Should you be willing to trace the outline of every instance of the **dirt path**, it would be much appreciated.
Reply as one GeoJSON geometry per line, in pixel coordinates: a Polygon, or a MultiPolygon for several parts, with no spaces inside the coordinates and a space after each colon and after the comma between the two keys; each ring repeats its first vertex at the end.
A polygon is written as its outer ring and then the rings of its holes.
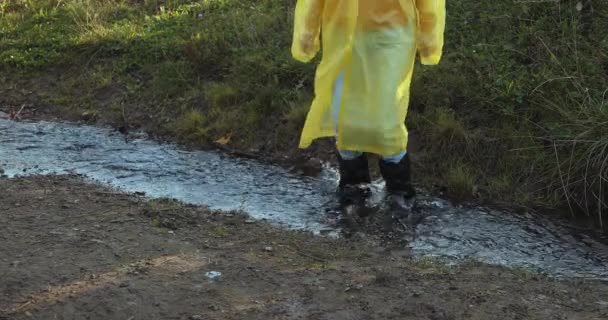
{"type": "Polygon", "coordinates": [[[452,268],[429,261],[413,262],[406,253],[389,250],[364,240],[329,240],[301,233],[279,230],[263,223],[255,223],[240,215],[225,215],[168,201],[147,201],[136,196],[123,194],[85,183],[74,177],[39,177],[12,179],[0,178],[0,319],[347,319],[583,319],[608,319],[608,285],[597,282],[557,281],[523,272],[476,264],[452,268]],[[222,277],[213,281],[205,276],[210,271],[222,272],[222,277]]]}

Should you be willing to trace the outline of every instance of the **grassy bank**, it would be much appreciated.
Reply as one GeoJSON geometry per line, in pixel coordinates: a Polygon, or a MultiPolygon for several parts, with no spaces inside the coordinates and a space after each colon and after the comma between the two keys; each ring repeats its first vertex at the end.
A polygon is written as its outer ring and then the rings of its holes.
{"type": "MultiPolygon", "coordinates": [[[[295,150],[298,137],[311,97],[314,66],[298,64],[289,55],[293,1],[279,0],[246,1],[242,0],[155,1],[145,0],[32,0],[26,1],[4,0],[0,8],[0,103],[17,107],[26,102],[65,118],[82,118],[121,126],[142,127],[152,133],[176,138],[185,143],[204,146],[217,141],[242,150],[250,149],[289,154],[295,150]]],[[[542,2],[461,1],[448,1],[448,26],[444,59],[439,67],[417,67],[412,89],[412,104],[407,126],[416,134],[416,179],[428,186],[444,186],[453,197],[489,199],[509,203],[571,208],[573,213],[593,216],[599,223],[606,205],[606,162],[608,158],[608,84],[608,39],[603,32],[608,29],[608,5],[602,0],[542,2]]]]}

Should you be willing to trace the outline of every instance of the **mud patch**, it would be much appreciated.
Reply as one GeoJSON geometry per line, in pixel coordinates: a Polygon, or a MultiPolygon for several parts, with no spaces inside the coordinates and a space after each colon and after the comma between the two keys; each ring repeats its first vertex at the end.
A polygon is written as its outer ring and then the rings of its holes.
{"type": "Polygon", "coordinates": [[[120,193],[83,182],[79,178],[50,176],[12,179],[0,178],[0,253],[0,319],[351,319],[605,319],[608,315],[608,285],[594,281],[556,281],[535,274],[474,263],[451,268],[429,259],[413,260],[404,252],[389,250],[368,239],[327,239],[300,232],[281,230],[264,223],[253,222],[243,215],[213,212],[201,207],[185,206],[173,201],[147,201],[138,196],[120,193]],[[154,222],[160,216],[175,222],[167,228],[154,222]],[[212,280],[205,275],[211,271],[221,272],[221,278],[212,280]]]}

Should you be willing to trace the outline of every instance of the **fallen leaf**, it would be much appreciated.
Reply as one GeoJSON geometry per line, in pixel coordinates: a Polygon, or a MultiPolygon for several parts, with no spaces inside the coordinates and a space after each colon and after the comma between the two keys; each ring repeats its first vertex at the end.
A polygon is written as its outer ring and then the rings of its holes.
{"type": "Polygon", "coordinates": [[[230,143],[231,139],[232,133],[230,133],[226,135],[225,136],[218,139],[215,142],[221,145],[226,145],[230,143]]]}

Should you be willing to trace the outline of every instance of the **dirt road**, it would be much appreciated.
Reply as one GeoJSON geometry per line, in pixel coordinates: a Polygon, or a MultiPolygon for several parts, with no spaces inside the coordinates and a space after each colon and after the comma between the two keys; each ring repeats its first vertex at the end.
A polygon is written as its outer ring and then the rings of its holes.
{"type": "Polygon", "coordinates": [[[0,319],[265,319],[420,319],[437,320],[460,319],[608,319],[608,285],[599,282],[559,281],[520,271],[473,263],[457,267],[447,267],[430,260],[412,261],[406,251],[385,248],[369,240],[332,240],[301,233],[281,230],[238,214],[219,213],[170,201],[149,201],[139,196],[120,193],[84,182],[77,177],[0,178],[0,319]]]}

